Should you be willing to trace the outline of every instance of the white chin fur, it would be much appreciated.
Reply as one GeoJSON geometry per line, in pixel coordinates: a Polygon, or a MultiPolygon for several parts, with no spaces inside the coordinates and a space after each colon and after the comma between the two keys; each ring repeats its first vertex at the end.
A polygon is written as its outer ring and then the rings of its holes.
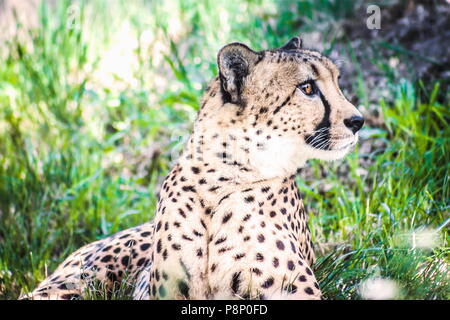
{"type": "Polygon", "coordinates": [[[343,158],[353,147],[354,143],[347,144],[344,148],[337,150],[320,150],[312,147],[304,143],[299,144],[298,140],[294,140],[278,137],[272,137],[274,138],[266,142],[264,150],[252,150],[249,155],[249,161],[253,167],[257,168],[262,178],[268,178],[288,176],[296,172],[298,168],[303,166],[308,159],[315,159],[329,161],[337,160],[343,158]]]}
{"type": "Polygon", "coordinates": [[[250,162],[254,168],[258,168],[258,170],[262,176],[267,179],[275,177],[282,177],[290,175],[296,172],[297,168],[303,165],[306,160],[301,151],[302,148],[298,148],[298,142],[289,139],[278,137],[273,137],[272,139],[266,142],[263,150],[258,150],[255,152],[250,152],[250,162]]]}

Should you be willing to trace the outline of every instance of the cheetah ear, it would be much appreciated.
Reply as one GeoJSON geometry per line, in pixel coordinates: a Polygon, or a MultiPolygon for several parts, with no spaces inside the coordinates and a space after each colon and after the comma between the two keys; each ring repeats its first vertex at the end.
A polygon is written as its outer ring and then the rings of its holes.
{"type": "Polygon", "coordinates": [[[302,42],[301,38],[297,36],[298,37],[294,37],[290,40],[285,45],[280,48],[280,50],[297,50],[302,48],[302,42]]]}
{"type": "Polygon", "coordinates": [[[241,104],[241,95],[243,88],[245,78],[253,71],[254,67],[260,60],[262,56],[245,45],[240,43],[231,43],[221,49],[218,54],[217,61],[219,70],[219,74],[224,102],[229,102],[237,104],[241,104]]]}

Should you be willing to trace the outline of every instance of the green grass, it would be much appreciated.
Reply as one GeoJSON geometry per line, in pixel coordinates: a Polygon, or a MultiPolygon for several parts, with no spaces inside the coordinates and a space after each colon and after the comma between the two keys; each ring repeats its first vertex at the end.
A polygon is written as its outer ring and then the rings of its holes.
{"type": "MultiPolygon", "coordinates": [[[[322,47],[331,49],[336,40],[332,31],[361,4],[353,1],[301,1],[291,8],[278,1],[169,1],[159,4],[143,1],[102,1],[80,1],[76,7],[67,1],[60,1],[55,11],[40,5],[38,26],[30,30],[20,29],[22,34],[0,45],[0,57],[5,57],[0,65],[0,299],[15,299],[22,293],[30,291],[70,253],[80,246],[151,219],[155,210],[157,189],[173,163],[173,152],[182,149],[183,138],[189,133],[203,89],[216,72],[215,54],[224,43],[242,41],[257,49],[277,46],[301,32],[318,31],[324,33],[322,47]],[[113,54],[121,56],[119,62],[111,65],[107,59],[113,54]],[[237,12],[252,12],[245,19],[237,12]],[[116,53],[121,47],[126,53],[116,53]]],[[[319,256],[316,272],[326,299],[361,299],[361,284],[368,279],[381,277],[394,281],[398,288],[396,299],[450,299],[448,234],[450,199],[449,165],[450,161],[450,108],[435,99],[441,89],[437,83],[432,91],[423,89],[420,84],[398,79],[385,61],[379,60],[375,62],[390,82],[390,96],[380,98],[378,109],[383,114],[384,124],[374,127],[368,126],[361,132],[361,147],[342,161],[332,163],[310,162],[298,182],[311,216],[310,223],[319,256]],[[420,238],[422,234],[430,235],[431,245],[424,246],[420,238]]],[[[367,88],[360,70],[351,89],[358,94],[358,103],[367,103],[367,88]]],[[[358,66],[358,62],[349,47],[340,53],[358,66]]],[[[105,295],[100,290],[93,290],[89,298],[104,299],[105,295]]],[[[127,298],[119,293],[115,298],[127,298]]]]}

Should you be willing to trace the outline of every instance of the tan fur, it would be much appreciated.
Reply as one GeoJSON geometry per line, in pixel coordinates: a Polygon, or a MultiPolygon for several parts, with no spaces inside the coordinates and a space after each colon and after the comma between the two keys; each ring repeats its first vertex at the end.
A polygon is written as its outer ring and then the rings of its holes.
{"type": "MultiPolygon", "coordinates": [[[[357,143],[358,135],[346,126],[343,121],[352,117],[360,117],[360,113],[345,98],[338,86],[338,70],[331,61],[316,52],[301,49],[299,39],[295,38],[282,49],[255,52],[240,44],[230,44],[219,52],[218,60],[220,75],[210,83],[205,93],[193,132],[181,157],[163,184],[154,223],[139,226],[153,232],[151,250],[138,254],[133,261],[132,278],[135,284],[134,298],[139,299],[207,299],[271,298],[320,299],[321,293],[311,268],[315,259],[305,211],[294,180],[297,170],[309,159],[333,160],[343,157],[357,143]],[[313,96],[305,95],[298,85],[312,79],[320,92],[313,96]],[[148,263],[137,268],[135,263],[142,255],[148,258],[148,263]],[[325,104],[329,105],[328,115],[325,104]]],[[[64,280],[64,274],[76,272],[72,277],[80,277],[73,268],[69,269],[62,264],[51,278],[44,281],[34,292],[34,298],[59,298],[67,292],[57,287],[52,279],[57,275],[64,280]]],[[[90,252],[98,252],[99,245],[90,244],[68,258],[69,263],[90,252]]],[[[105,279],[105,266],[100,261],[90,263],[101,269],[93,277],[100,280],[105,279]]],[[[117,236],[101,241],[101,247],[112,245],[111,250],[124,244],[116,242],[117,236]]],[[[118,263],[111,271],[116,274],[124,268],[118,263]]],[[[93,260],[93,256],[81,261],[84,266],[93,260]]],[[[83,286],[78,284],[74,293],[81,294],[83,286]]],[[[140,232],[134,232],[132,236],[141,241],[140,232]]]]}

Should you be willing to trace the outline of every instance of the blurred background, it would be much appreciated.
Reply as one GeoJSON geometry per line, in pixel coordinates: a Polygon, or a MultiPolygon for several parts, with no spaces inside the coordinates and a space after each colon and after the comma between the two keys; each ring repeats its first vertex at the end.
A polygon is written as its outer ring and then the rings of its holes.
{"type": "Polygon", "coordinates": [[[326,299],[450,299],[449,253],[450,163],[450,115],[448,86],[450,73],[450,1],[255,0],[235,1],[199,0],[135,1],[115,0],[0,0],[0,299],[15,299],[22,293],[30,291],[70,253],[82,245],[150,220],[155,210],[157,192],[190,131],[204,87],[217,73],[216,54],[223,45],[237,40],[256,50],[278,47],[294,36],[301,35],[305,47],[319,50],[334,60],[341,70],[341,86],[345,94],[364,114],[366,121],[358,148],[344,160],[331,163],[312,161],[301,172],[298,181],[308,211],[318,259],[314,268],[326,299]],[[374,4],[380,8],[380,29],[369,29],[367,7],[374,4]]]}

